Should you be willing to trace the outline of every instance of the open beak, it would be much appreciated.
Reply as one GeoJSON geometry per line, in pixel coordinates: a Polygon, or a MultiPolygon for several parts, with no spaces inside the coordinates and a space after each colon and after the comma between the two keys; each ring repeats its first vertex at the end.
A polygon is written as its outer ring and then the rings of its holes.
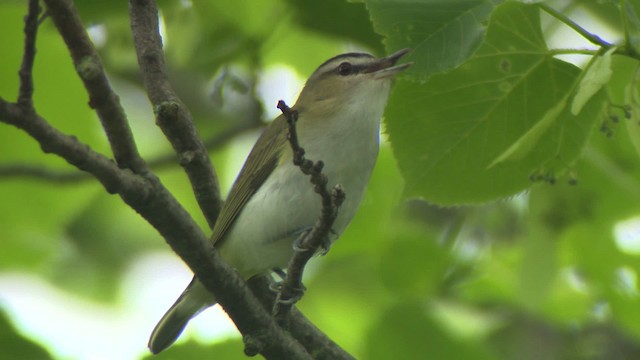
{"type": "Polygon", "coordinates": [[[370,65],[364,71],[364,73],[373,73],[376,78],[385,78],[393,76],[411,66],[413,63],[411,62],[398,65],[395,65],[399,59],[411,51],[411,48],[405,48],[394,53],[386,57],[378,59],[370,65]]]}

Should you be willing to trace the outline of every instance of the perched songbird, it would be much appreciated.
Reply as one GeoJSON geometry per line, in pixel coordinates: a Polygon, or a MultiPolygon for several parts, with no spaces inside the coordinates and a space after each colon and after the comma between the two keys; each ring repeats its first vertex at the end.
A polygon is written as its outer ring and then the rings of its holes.
{"type": "MultiPolygon", "coordinates": [[[[330,242],[336,239],[345,229],[355,214],[366,188],[378,154],[380,123],[394,76],[412,64],[395,65],[410,49],[404,49],[381,59],[365,53],[348,53],[336,56],[321,64],[307,81],[293,109],[299,113],[297,128],[299,141],[309,159],[322,160],[325,164],[323,172],[328,178],[330,187],[340,183],[347,197],[339,210],[332,229],[330,242]]],[[[286,266],[293,253],[293,241],[303,232],[313,227],[321,211],[320,198],[306,176],[293,163],[293,154],[287,139],[288,123],[282,114],[275,119],[258,139],[231,189],[215,225],[211,239],[223,258],[245,278],[286,266]]],[[[155,327],[148,344],[150,352],[157,353],[167,348],[175,341],[191,318],[216,303],[215,298],[195,277],[155,327]]]]}

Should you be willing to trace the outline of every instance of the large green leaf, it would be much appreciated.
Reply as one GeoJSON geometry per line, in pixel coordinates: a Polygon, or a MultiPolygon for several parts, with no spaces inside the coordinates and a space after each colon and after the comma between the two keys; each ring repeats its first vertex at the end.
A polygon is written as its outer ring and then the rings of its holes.
{"type": "Polygon", "coordinates": [[[539,12],[535,6],[516,3],[505,3],[496,9],[491,18],[485,41],[477,52],[469,61],[449,73],[434,75],[427,83],[415,82],[404,79],[398,82],[387,110],[387,129],[402,172],[407,182],[407,195],[424,197],[439,204],[477,203],[512,195],[530,186],[530,177],[542,174],[551,180],[555,174],[562,172],[579,154],[603,104],[603,95],[600,91],[588,101],[576,116],[570,113],[571,96],[575,91],[580,72],[577,67],[554,58],[548,50],[540,28],[539,12]]]}
{"type": "Polygon", "coordinates": [[[425,79],[431,74],[448,70],[462,63],[476,50],[482,39],[485,28],[485,23],[491,12],[496,1],[486,0],[429,0],[417,1],[365,0],[367,4],[375,30],[386,37],[385,44],[387,48],[394,50],[410,46],[413,50],[409,58],[416,64],[407,71],[413,76],[425,79]]]}

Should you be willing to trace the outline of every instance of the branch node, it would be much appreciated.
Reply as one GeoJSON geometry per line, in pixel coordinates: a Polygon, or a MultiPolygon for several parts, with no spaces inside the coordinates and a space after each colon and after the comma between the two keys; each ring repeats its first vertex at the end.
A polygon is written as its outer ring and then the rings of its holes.
{"type": "Polygon", "coordinates": [[[184,167],[193,162],[196,157],[196,155],[194,151],[185,151],[179,154],[179,161],[180,165],[184,167]]]}
{"type": "Polygon", "coordinates": [[[156,116],[156,123],[160,126],[163,124],[167,123],[168,120],[174,120],[177,116],[180,109],[180,105],[177,101],[166,100],[168,101],[163,101],[158,104],[154,109],[156,116]]]}
{"type": "Polygon", "coordinates": [[[262,352],[266,345],[269,339],[269,335],[261,331],[255,331],[257,332],[248,333],[243,336],[243,342],[245,346],[244,351],[245,355],[252,357],[262,352]]]}
{"type": "Polygon", "coordinates": [[[91,81],[99,77],[103,71],[102,67],[97,60],[92,56],[89,55],[82,58],[78,63],[76,67],[76,71],[83,80],[91,81]]]}

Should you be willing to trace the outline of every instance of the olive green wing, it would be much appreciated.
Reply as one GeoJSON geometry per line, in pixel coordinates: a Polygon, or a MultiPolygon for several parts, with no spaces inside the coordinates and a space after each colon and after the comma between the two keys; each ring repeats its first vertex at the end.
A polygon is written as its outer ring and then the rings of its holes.
{"type": "Polygon", "coordinates": [[[281,154],[286,148],[288,141],[287,139],[288,125],[286,120],[282,114],[272,122],[259,138],[251,151],[236,180],[230,191],[226,201],[215,224],[211,240],[217,247],[224,239],[226,234],[246,204],[270,175],[277,166],[281,158],[281,154]]]}

